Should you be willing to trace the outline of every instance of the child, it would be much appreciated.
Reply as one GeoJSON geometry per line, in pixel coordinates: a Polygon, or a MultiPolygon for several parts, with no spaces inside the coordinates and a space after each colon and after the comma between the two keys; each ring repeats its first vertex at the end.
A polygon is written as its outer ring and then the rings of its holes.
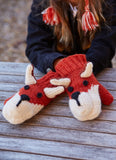
{"type": "Polygon", "coordinates": [[[66,91],[69,96],[69,105],[72,113],[78,120],[82,121],[91,120],[99,116],[101,112],[101,103],[108,105],[112,103],[113,99],[112,95],[98,82],[93,74],[94,73],[95,75],[107,67],[112,67],[111,60],[115,54],[116,36],[116,4],[115,0],[108,0],[105,2],[102,0],[97,1],[93,0],[50,0],[50,4],[48,0],[41,1],[39,0],[33,0],[32,11],[29,16],[27,44],[26,54],[33,65],[39,70],[47,74],[37,81],[33,76],[33,70],[32,66],[27,67],[25,86],[13,96],[5,101],[5,105],[3,109],[3,115],[10,123],[19,124],[30,118],[36,114],[53,99],[58,95],[66,91]],[[53,71],[48,72],[49,69],[53,71]]]}
{"type": "Polygon", "coordinates": [[[27,45],[26,54],[32,64],[39,70],[44,73],[46,73],[48,69],[55,71],[55,66],[60,59],[74,54],[85,54],[88,62],[89,61],[93,63],[94,71],[95,75],[107,67],[112,67],[111,61],[115,53],[116,41],[116,0],[108,0],[106,1],[100,0],[99,1],[95,0],[51,0],[49,5],[49,0],[34,0],[32,6],[32,10],[29,16],[28,21],[28,28],[27,45]],[[60,23],[57,25],[46,24],[43,20],[43,16],[42,12],[49,6],[53,6],[60,19],[60,23]],[[87,24],[84,26],[82,19],[84,19],[84,15],[87,11],[85,10],[89,10],[94,15],[95,21],[93,24],[87,24]],[[92,25],[89,27],[86,25],[92,25]],[[76,12],[74,8],[77,10],[76,12]]]}

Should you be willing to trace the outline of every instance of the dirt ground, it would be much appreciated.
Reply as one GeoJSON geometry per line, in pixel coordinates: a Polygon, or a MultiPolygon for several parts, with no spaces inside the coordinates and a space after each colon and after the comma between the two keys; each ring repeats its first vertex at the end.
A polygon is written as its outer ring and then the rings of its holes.
{"type": "MultiPolygon", "coordinates": [[[[0,61],[4,61],[19,62],[28,62],[28,60],[25,55],[26,42],[27,28],[27,18],[30,11],[32,0],[0,0],[0,39],[0,61]]],[[[116,66],[116,56],[115,59],[113,60],[113,64],[115,68],[116,66]]]]}

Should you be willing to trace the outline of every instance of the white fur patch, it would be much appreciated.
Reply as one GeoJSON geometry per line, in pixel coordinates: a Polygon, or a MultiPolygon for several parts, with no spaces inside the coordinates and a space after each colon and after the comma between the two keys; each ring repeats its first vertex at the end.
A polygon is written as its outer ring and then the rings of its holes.
{"type": "Polygon", "coordinates": [[[29,119],[39,112],[44,106],[40,104],[41,105],[31,103],[27,101],[22,101],[18,107],[16,106],[20,99],[20,97],[18,93],[16,93],[5,105],[3,108],[2,113],[5,119],[11,123],[12,124],[20,124],[29,119]]]}
{"type": "Polygon", "coordinates": [[[98,117],[101,112],[101,102],[99,94],[99,86],[97,85],[95,85],[91,87],[92,88],[87,91],[89,92],[84,92],[80,93],[79,97],[78,98],[79,103],[80,101],[80,105],[79,107],[75,99],[70,99],[69,102],[69,106],[73,115],[74,115],[74,117],[81,121],[91,120],[96,118],[97,117],[98,117]]]}
{"type": "Polygon", "coordinates": [[[94,85],[96,86],[92,86],[90,90],[88,90],[88,92],[90,96],[91,98],[92,96],[93,104],[93,108],[88,118],[90,120],[95,119],[93,118],[98,117],[101,112],[101,100],[99,94],[99,85],[94,85]]]}

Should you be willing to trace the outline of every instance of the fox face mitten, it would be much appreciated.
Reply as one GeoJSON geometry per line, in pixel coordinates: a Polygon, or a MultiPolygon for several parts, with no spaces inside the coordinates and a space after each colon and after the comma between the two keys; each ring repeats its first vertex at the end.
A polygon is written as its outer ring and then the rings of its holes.
{"type": "MultiPolygon", "coordinates": [[[[66,90],[69,96],[69,106],[73,115],[79,120],[82,121],[91,120],[97,117],[98,117],[101,112],[101,103],[106,104],[104,105],[109,105],[112,103],[113,99],[112,95],[98,82],[92,72],[93,72],[93,66],[91,62],[87,62],[86,59],[85,55],[80,54],[76,54],[63,59],[57,64],[55,68],[57,73],[59,73],[62,77],[63,78],[69,78],[71,82],[70,83],[70,84],[66,90]]],[[[52,80],[51,83],[55,85],[57,84],[57,78],[56,80],[52,80]]]]}
{"type": "Polygon", "coordinates": [[[33,75],[33,66],[31,65],[27,66],[27,67],[25,79],[25,86],[19,90],[19,92],[14,95],[6,100],[4,103],[4,106],[2,112],[3,116],[7,119],[6,120],[13,124],[18,124],[22,123],[28,119],[29,119],[39,112],[44,106],[45,106],[58,95],[59,95],[64,92],[66,87],[68,87],[69,83],[70,83],[70,79],[66,78],[59,78],[61,77],[58,73],[50,71],[44,76],[40,79],[38,80],[37,81],[33,75]],[[50,83],[54,78],[58,80],[58,85],[53,85],[50,83]]]}

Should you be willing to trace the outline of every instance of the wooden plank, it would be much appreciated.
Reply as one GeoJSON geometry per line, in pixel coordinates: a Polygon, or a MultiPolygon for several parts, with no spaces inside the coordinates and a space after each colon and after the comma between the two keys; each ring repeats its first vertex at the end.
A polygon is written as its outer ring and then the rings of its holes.
{"type": "MultiPolygon", "coordinates": [[[[24,77],[26,69],[26,68],[29,63],[22,63],[8,62],[0,62],[0,74],[3,75],[1,74],[6,75],[23,75],[24,77]]],[[[36,75],[38,75],[43,76],[44,74],[38,71],[37,70],[35,67],[34,71],[36,75]]]]}
{"type": "Polygon", "coordinates": [[[65,129],[48,127],[44,127],[40,126],[38,127],[34,125],[29,126],[28,124],[18,125],[14,125],[16,126],[6,123],[0,123],[0,128],[2,128],[0,131],[0,135],[17,137],[28,138],[45,140],[70,143],[88,145],[99,146],[104,147],[115,148],[116,150],[116,135],[112,134],[102,133],[90,132],[77,130],[65,129]],[[102,142],[101,140],[102,138],[102,142]]]}
{"type": "MultiPolygon", "coordinates": [[[[64,159],[66,158],[61,158],[48,156],[35,154],[25,153],[10,151],[1,150],[0,152],[0,156],[1,160],[47,160],[45,159],[50,160],[65,160],[68,158],[64,159]]],[[[69,159],[72,160],[74,159],[69,159]]]]}
{"type": "Polygon", "coordinates": [[[8,83],[3,83],[1,84],[0,82],[0,93],[3,91],[8,92],[6,91],[11,92],[18,92],[20,88],[24,87],[24,85],[22,84],[16,84],[10,83],[12,84],[8,83]]]}
{"type": "Polygon", "coordinates": [[[0,82],[1,84],[6,83],[10,84],[8,83],[12,84],[12,83],[16,85],[17,84],[23,84],[24,86],[24,82],[25,78],[24,75],[19,75],[21,76],[17,75],[19,76],[15,75],[1,75],[0,73],[0,82]]]}
{"type": "Polygon", "coordinates": [[[10,97],[14,94],[17,92],[9,92],[11,91],[7,92],[8,91],[4,92],[6,91],[1,91],[0,94],[0,100],[3,101],[10,97]]]}
{"type": "Polygon", "coordinates": [[[113,82],[114,81],[115,83],[116,79],[116,68],[109,68],[105,69],[100,73],[97,75],[97,79],[100,80],[107,81],[110,82],[108,81],[113,82]],[[112,77],[113,75],[113,79],[112,77]]]}
{"type": "Polygon", "coordinates": [[[104,104],[102,108],[108,110],[116,110],[116,100],[114,100],[111,105],[107,106],[105,105],[104,104]]]}
{"type": "MultiPolygon", "coordinates": [[[[2,84],[7,83],[13,84],[12,83],[16,85],[19,84],[23,84],[24,86],[25,76],[26,75],[12,75],[0,74],[0,83],[4,83],[2,84]]],[[[37,74],[36,79],[40,79],[41,78],[40,74],[39,77],[37,74]]]]}
{"type": "Polygon", "coordinates": [[[0,101],[0,110],[2,110],[4,105],[4,101],[0,101]]]}
{"type": "MultiPolygon", "coordinates": [[[[25,75],[25,71],[27,66],[29,63],[22,63],[6,62],[0,62],[0,74],[4,74],[4,75],[6,74],[11,75],[9,74],[14,75],[25,75]]],[[[97,79],[99,80],[110,81],[114,82],[113,81],[115,82],[116,80],[116,69],[114,68],[106,68],[108,69],[104,69],[104,71],[103,71],[97,75],[97,79]],[[113,72],[113,77],[115,78],[112,78],[112,74],[113,72]]],[[[37,75],[43,76],[44,74],[40,72],[35,69],[36,76],[37,75]]]]}
{"type": "Polygon", "coordinates": [[[116,90],[116,82],[108,82],[98,81],[108,90],[116,90]]]}
{"type": "Polygon", "coordinates": [[[26,67],[27,67],[27,63],[21,63],[7,62],[0,62],[0,74],[12,74],[12,73],[16,75],[21,75],[19,74],[24,75],[26,67]]]}
{"type": "Polygon", "coordinates": [[[34,119],[28,120],[28,122],[26,123],[33,124],[43,126],[56,127],[60,128],[75,129],[75,130],[78,129],[84,131],[93,131],[97,132],[112,133],[116,134],[116,122],[104,121],[99,121],[95,120],[91,121],[81,122],[74,118],[65,117],[51,116],[45,116],[38,114],[38,115],[33,118],[34,119]]]}
{"type": "Polygon", "coordinates": [[[109,159],[115,160],[116,158],[116,149],[105,148],[93,146],[81,145],[68,143],[58,142],[47,141],[41,140],[37,140],[24,138],[20,138],[10,137],[8,138],[4,136],[1,136],[0,139],[0,148],[4,150],[5,149],[9,149],[12,151],[29,152],[35,154],[40,154],[53,156],[57,156],[67,158],[74,158],[79,159],[77,158],[90,159],[96,159],[97,156],[98,158],[98,160],[106,160],[106,158],[109,159]]]}
{"type": "MultiPolygon", "coordinates": [[[[102,121],[97,119],[95,120],[83,122],[81,122],[76,119],[72,117],[68,117],[54,116],[45,115],[41,115],[41,112],[29,120],[25,122],[25,124],[32,125],[42,126],[47,127],[51,127],[71,129],[76,130],[88,131],[97,132],[107,133],[116,134],[116,122],[114,121],[102,121]]],[[[0,115],[0,122],[6,122],[6,121],[2,115],[1,113],[0,115]]]]}

